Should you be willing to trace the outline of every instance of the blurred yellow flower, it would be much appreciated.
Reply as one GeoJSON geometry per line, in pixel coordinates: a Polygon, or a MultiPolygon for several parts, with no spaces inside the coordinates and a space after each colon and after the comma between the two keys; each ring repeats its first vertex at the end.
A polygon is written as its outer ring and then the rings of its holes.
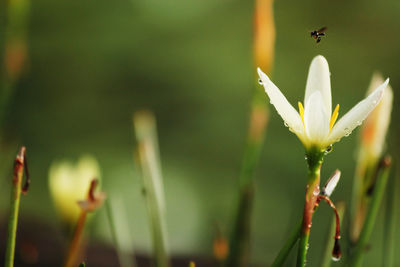
{"type": "Polygon", "coordinates": [[[91,181],[94,178],[100,179],[100,168],[98,162],[94,157],[86,155],[81,157],[76,165],[74,165],[67,161],[54,162],[51,166],[49,172],[49,185],[51,194],[58,213],[65,222],[72,224],[74,224],[78,218],[81,210],[77,202],[79,201],[86,200],[91,181]]]}

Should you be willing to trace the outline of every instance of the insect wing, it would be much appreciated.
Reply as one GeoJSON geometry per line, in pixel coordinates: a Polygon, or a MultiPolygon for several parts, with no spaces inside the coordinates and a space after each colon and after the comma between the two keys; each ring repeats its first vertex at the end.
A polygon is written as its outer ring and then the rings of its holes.
{"type": "Polygon", "coordinates": [[[317,31],[319,34],[324,33],[327,29],[326,25],[325,27],[323,27],[317,31]]]}

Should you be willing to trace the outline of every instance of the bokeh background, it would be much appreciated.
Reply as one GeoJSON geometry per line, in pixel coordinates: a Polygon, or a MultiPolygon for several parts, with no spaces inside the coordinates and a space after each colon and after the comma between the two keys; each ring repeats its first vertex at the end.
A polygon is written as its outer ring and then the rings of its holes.
{"type": "MultiPolygon", "coordinates": [[[[210,258],[217,224],[228,234],[237,191],[240,166],[245,143],[253,85],[256,78],[252,60],[253,1],[211,0],[174,1],[106,0],[69,1],[31,0],[27,32],[28,57],[24,71],[16,83],[6,112],[2,135],[4,151],[2,158],[3,173],[0,197],[1,215],[3,222],[7,216],[12,163],[19,143],[27,146],[32,183],[31,191],[22,201],[21,216],[41,221],[54,227],[59,225],[48,188],[48,170],[51,163],[60,159],[76,160],[80,155],[90,153],[97,158],[101,167],[103,188],[108,194],[120,194],[126,203],[133,246],[139,253],[149,253],[151,246],[147,214],[141,192],[141,181],[133,161],[134,136],[132,126],[132,112],[142,109],[152,110],[156,114],[166,195],[169,242],[172,255],[203,255],[210,258]]],[[[339,103],[342,115],[364,96],[373,72],[378,70],[386,77],[390,77],[395,97],[388,149],[398,154],[398,128],[397,90],[400,86],[399,64],[400,60],[400,2],[395,0],[299,1],[276,0],[274,6],[276,29],[276,48],[273,79],[293,105],[303,98],[309,63],[315,55],[322,54],[327,58],[331,70],[333,105],[339,103]],[[328,25],[327,35],[318,46],[310,36],[310,31],[328,25]]],[[[306,166],[303,147],[294,135],[289,132],[271,106],[265,144],[256,174],[256,195],[252,224],[252,262],[265,265],[271,262],[293,226],[301,216],[306,176],[306,166]]],[[[356,132],[342,140],[326,158],[322,173],[323,182],[337,167],[342,171],[342,179],[332,199],[349,201],[355,165],[355,152],[358,137],[356,132]]],[[[315,217],[312,230],[308,266],[317,266],[333,212],[324,204],[315,217]]],[[[91,242],[111,243],[108,223],[102,209],[90,224],[91,242]]],[[[380,216],[364,266],[379,266],[382,255],[382,216],[380,216]]],[[[1,15],[0,37],[4,40],[7,19],[3,1],[1,15]]]]}

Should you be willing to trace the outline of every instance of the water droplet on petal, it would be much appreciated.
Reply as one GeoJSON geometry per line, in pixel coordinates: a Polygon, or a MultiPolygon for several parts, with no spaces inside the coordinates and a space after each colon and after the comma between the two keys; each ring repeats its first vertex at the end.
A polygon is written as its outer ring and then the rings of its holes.
{"type": "Polygon", "coordinates": [[[325,151],[325,155],[330,153],[331,151],[332,153],[333,147],[331,143],[326,149],[325,151]]]}
{"type": "Polygon", "coordinates": [[[258,79],[258,83],[261,85],[263,85],[263,83],[261,79],[258,79]]]}
{"type": "Polygon", "coordinates": [[[284,123],[285,127],[289,127],[288,123],[285,121],[284,123]]]}
{"type": "Polygon", "coordinates": [[[340,257],[332,256],[332,260],[336,262],[340,260],[340,257]]]}

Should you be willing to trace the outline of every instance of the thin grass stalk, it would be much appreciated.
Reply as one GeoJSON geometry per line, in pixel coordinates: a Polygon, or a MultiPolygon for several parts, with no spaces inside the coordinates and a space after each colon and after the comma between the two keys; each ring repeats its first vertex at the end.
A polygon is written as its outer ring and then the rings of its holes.
{"type": "Polygon", "coordinates": [[[360,236],[348,261],[346,266],[353,267],[358,267],[362,266],[365,249],[369,241],[377,216],[385,191],[391,167],[391,159],[388,155],[381,160],[379,167],[378,167],[380,171],[377,175],[377,179],[373,189],[372,197],[369,208],[367,212],[365,220],[360,236]]]}
{"type": "Polygon", "coordinates": [[[397,206],[398,199],[397,195],[398,177],[397,175],[392,175],[389,178],[389,185],[387,191],[386,198],[386,202],[384,231],[383,254],[383,259],[382,266],[389,267],[393,267],[395,263],[394,264],[395,256],[396,235],[397,217],[397,206]]]}
{"type": "Polygon", "coordinates": [[[157,267],[170,267],[170,262],[167,245],[166,213],[163,181],[159,157],[159,151],[157,137],[156,125],[154,116],[150,112],[142,111],[134,114],[133,122],[138,144],[138,154],[142,172],[144,192],[146,202],[151,225],[151,232],[153,240],[153,248],[156,264],[157,267]]]}
{"type": "MultiPolygon", "coordinates": [[[[20,202],[21,193],[26,193],[27,187],[30,184],[25,184],[24,188],[22,188],[22,182],[24,169],[25,159],[25,155],[26,149],[22,146],[15,160],[14,167],[14,174],[12,182],[11,206],[8,228],[7,241],[5,259],[5,267],[14,267],[14,260],[16,240],[20,202]]],[[[27,176],[27,181],[29,181],[28,178],[27,176]]]]}
{"type": "Polygon", "coordinates": [[[292,249],[300,238],[301,230],[302,230],[303,220],[301,219],[298,224],[294,227],[287,240],[283,246],[280,250],[277,256],[273,262],[271,266],[272,267],[282,267],[285,262],[292,249]]]}
{"type": "MultiPolygon", "coordinates": [[[[253,182],[254,172],[258,164],[264,140],[268,116],[268,109],[266,104],[265,93],[261,90],[257,84],[254,89],[253,98],[251,105],[249,131],[243,157],[239,180],[240,184],[237,203],[229,245],[229,253],[226,262],[226,266],[232,267],[239,266],[246,266],[249,258],[250,228],[251,220],[251,211],[253,203],[254,193],[253,182]]],[[[273,18],[273,0],[255,0],[254,17],[254,38],[253,42],[254,68],[260,67],[269,74],[271,74],[274,54],[275,34],[275,28],[273,18]]]]}
{"type": "Polygon", "coordinates": [[[110,227],[112,238],[116,249],[119,262],[121,267],[134,267],[138,265],[135,262],[134,257],[133,250],[130,245],[132,241],[130,237],[128,232],[129,228],[127,224],[127,219],[124,212],[124,207],[122,199],[114,198],[108,198],[108,200],[106,203],[106,211],[108,220],[110,227]],[[126,247],[129,246],[129,248],[126,247]]]}

